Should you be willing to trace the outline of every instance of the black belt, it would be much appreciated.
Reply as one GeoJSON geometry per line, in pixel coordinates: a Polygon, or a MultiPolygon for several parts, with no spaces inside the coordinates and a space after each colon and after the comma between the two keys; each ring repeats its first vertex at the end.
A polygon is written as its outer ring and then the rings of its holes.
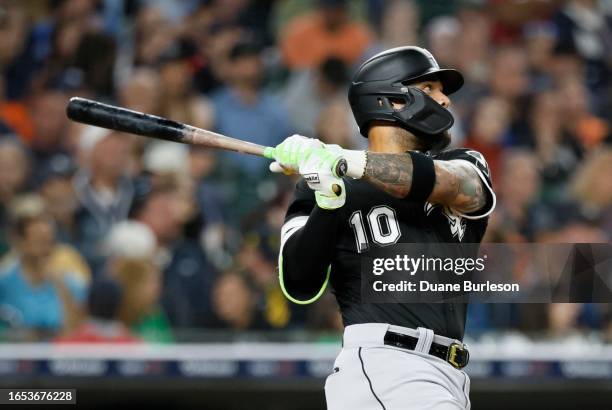
{"type": "MultiPolygon", "coordinates": [[[[454,342],[447,346],[432,342],[430,349],[428,353],[447,362],[457,369],[462,369],[469,363],[469,352],[465,346],[454,342]]],[[[387,331],[384,338],[384,344],[410,350],[415,350],[419,338],[403,334],[387,331]]]]}

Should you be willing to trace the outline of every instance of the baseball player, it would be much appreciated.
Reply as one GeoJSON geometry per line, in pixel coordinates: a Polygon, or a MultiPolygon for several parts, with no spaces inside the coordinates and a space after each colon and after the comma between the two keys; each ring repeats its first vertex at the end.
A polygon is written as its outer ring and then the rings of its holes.
{"type": "Polygon", "coordinates": [[[449,96],[463,86],[463,77],[457,70],[440,68],[433,56],[426,50],[418,47],[401,47],[385,51],[367,60],[358,70],[349,89],[349,101],[362,135],[368,138],[368,151],[347,150],[298,135],[291,136],[275,148],[275,159],[270,168],[276,172],[298,172],[302,175],[282,228],[279,267],[280,284],[285,295],[295,303],[306,304],[318,300],[329,282],[339,304],[344,324],[343,347],[325,384],[328,409],[439,409],[469,409],[469,378],[462,370],[469,360],[468,350],[463,342],[467,305],[458,303],[375,304],[362,302],[360,254],[369,249],[401,243],[479,243],[484,235],[488,218],[496,205],[487,162],[480,153],[467,149],[445,150],[450,141],[449,128],[453,125],[449,96]],[[347,161],[347,175],[339,179],[334,170],[342,157],[347,161]]]}

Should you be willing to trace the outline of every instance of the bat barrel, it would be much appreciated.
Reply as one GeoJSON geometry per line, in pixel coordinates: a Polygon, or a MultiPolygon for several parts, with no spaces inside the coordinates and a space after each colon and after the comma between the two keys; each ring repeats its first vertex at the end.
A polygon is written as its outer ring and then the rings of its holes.
{"type": "Polygon", "coordinates": [[[74,97],[70,99],[66,112],[68,117],[72,120],[91,125],[123,132],[130,133],[177,142],[182,142],[185,134],[185,125],[168,119],[123,108],[105,104],[79,97],[74,97]]]}

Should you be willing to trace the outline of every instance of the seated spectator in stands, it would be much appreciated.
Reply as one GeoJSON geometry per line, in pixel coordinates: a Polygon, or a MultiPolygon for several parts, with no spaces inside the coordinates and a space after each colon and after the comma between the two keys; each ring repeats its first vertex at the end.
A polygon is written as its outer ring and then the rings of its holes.
{"type": "Polygon", "coordinates": [[[511,116],[509,104],[503,99],[496,97],[486,97],[478,101],[478,102],[472,118],[472,123],[464,146],[475,150],[483,154],[486,159],[491,171],[493,181],[497,181],[501,159],[503,153],[504,143],[509,131],[511,116]]]}
{"type": "Polygon", "coordinates": [[[277,273],[275,269],[274,253],[271,248],[276,244],[268,244],[270,232],[252,232],[244,234],[244,242],[236,257],[243,274],[249,281],[253,288],[253,295],[255,302],[253,309],[257,310],[270,328],[282,328],[287,327],[292,319],[291,308],[287,299],[283,295],[277,280],[277,273]]]}
{"type": "Polygon", "coordinates": [[[214,176],[215,167],[219,165],[217,159],[217,154],[215,150],[204,147],[192,146],[189,150],[189,175],[196,184],[196,199],[200,208],[200,212],[204,214],[206,222],[213,225],[222,224],[226,218],[223,208],[226,206],[227,200],[224,193],[222,182],[218,181],[214,176]]]}
{"type": "Polygon", "coordinates": [[[195,92],[193,81],[194,73],[189,59],[190,57],[189,51],[184,49],[180,44],[172,44],[160,57],[158,62],[160,77],[160,85],[161,97],[160,101],[161,115],[167,118],[204,129],[212,129],[214,121],[214,115],[211,103],[207,98],[195,92]]]}
{"type": "Polygon", "coordinates": [[[29,172],[29,161],[26,150],[17,140],[10,138],[0,138],[0,257],[8,251],[8,211],[7,207],[15,197],[25,189],[29,172]]]}
{"type": "Polygon", "coordinates": [[[48,169],[49,163],[65,157],[70,154],[66,139],[64,138],[68,124],[68,120],[65,114],[65,109],[68,98],[64,93],[59,90],[51,89],[45,89],[32,95],[29,100],[29,114],[32,124],[34,133],[30,145],[32,160],[37,165],[32,170],[32,179],[36,184],[42,179],[44,170],[48,169]]]}
{"type": "Polygon", "coordinates": [[[456,39],[460,36],[462,28],[461,25],[455,16],[445,15],[431,19],[425,28],[426,43],[426,47],[436,58],[441,67],[453,67],[458,65],[459,51],[456,45],[456,39]]]}
{"type": "MultiPolygon", "coordinates": [[[[196,194],[196,181],[190,177],[190,163],[189,146],[169,142],[157,141],[148,145],[144,153],[142,162],[144,171],[148,173],[152,186],[161,185],[169,181],[176,185],[177,209],[178,218],[183,222],[183,237],[188,240],[199,241],[206,222],[205,217],[208,210],[198,206],[196,194]]],[[[214,203],[215,197],[210,197],[208,203],[214,203]]],[[[219,208],[219,203],[214,205],[219,208]]]]}
{"type": "MultiPolygon", "coordinates": [[[[185,208],[185,196],[178,183],[171,177],[157,180],[153,185],[150,180],[143,180],[131,213],[135,220],[149,227],[155,235],[159,248],[157,252],[163,274],[163,284],[162,305],[173,326],[198,327],[210,312],[210,301],[209,297],[216,271],[206,258],[198,241],[185,237],[184,227],[187,222],[185,208]]],[[[192,203],[193,199],[187,199],[188,203],[192,203]]]]}
{"type": "Polygon", "coordinates": [[[91,285],[87,300],[87,309],[88,315],[86,321],[69,334],[60,337],[54,340],[60,343],[134,343],[142,341],[130,331],[119,319],[119,310],[123,301],[123,295],[122,290],[116,282],[109,280],[98,280],[91,285]]]}
{"type": "MultiPolygon", "coordinates": [[[[484,86],[488,87],[492,76],[495,75],[490,71],[492,68],[491,56],[492,44],[492,27],[494,24],[494,19],[484,6],[477,6],[461,8],[454,14],[458,21],[459,25],[459,29],[453,43],[456,49],[457,67],[461,71],[465,78],[466,84],[469,88],[484,86]]],[[[458,95],[466,95],[463,89],[458,95]]],[[[456,104],[456,98],[453,98],[453,104],[456,104]]]]}
{"type": "Polygon", "coordinates": [[[29,91],[29,82],[31,73],[38,67],[24,55],[25,46],[32,46],[28,33],[31,21],[26,5],[20,2],[3,3],[3,23],[0,29],[0,61],[3,68],[2,78],[0,81],[2,90],[0,100],[0,116],[18,133],[25,130],[19,127],[25,112],[22,100],[26,91],[29,91]]]}
{"type": "Polygon", "coordinates": [[[29,144],[32,139],[34,131],[32,122],[29,116],[27,107],[24,101],[9,101],[5,100],[5,92],[7,92],[5,85],[5,79],[0,76],[0,136],[11,135],[17,138],[25,144],[29,144]]]}
{"type": "Polygon", "coordinates": [[[79,231],[77,245],[90,264],[95,276],[99,273],[104,264],[101,241],[113,225],[127,218],[134,194],[133,182],[127,174],[129,164],[130,144],[131,139],[125,138],[123,134],[95,127],[88,127],[83,131],[79,145],[79,152],[82,167],[74,178],[74,188],[80,207],[77,217],[79,231]]]}
{"type": "Polygon", "coordinates": [[[357,63],[364,54],[372,41],[372,34],[367,26],[363,23],[352,20],[349,15],[347,0],[316,0],[317,7],[314,12],[297,17],[287,23],[280,35],[280,45],[285,63],[289,69],[311,68],[319,66],[325,59],[331,56],[337,56],[350,66],[357,63]]]}
{"type": "Polygon", "coordinates": [[[558,90],[546,90],[535,95],[532,99],[526,120],[527,126],[527,132],[516,134],[515,142],[521,145],[526,145],[535,151],[542,168],[541,173],[546,189],[545,195],[552,200],[558,199],[562,195],[568,178],[574,171],[580,159],[581,153],[581,148],[578,142],[568,133],[564,129],[564,124],[561,97],[558,90]]]}
{"type": "Polygon", "coordinates": [[[553,23],[546,21],[537,21],[525,25],[523,32],[525,39],[525,45],[530,66],[531,86],[534,91],[544,90],[550,88],[554,85],[552,82],[553,54],[554,49],[557,38],[557,30],[553,23]]]}
{"type": "Polygon", "coordinates": [[[364,139],[358,134],[358,130],[355,126],[349,106],[344,99],[335,99],[322,109],[316,123],[316,130],[315,137],[327,144],[336,144],[346,149],[356,149],[360,147],[364,139]]]}
{"type": "Polygon", "coordinates": [[[526,51],[518,46],[505,46],[497,48],[491,62],[491,70],[489,78],[489,82],[492,94],[503,99],[511,105],[513,121],[518,115],[519,104],[522,98],[526,96],[529,89],[529,74],[528,57],[526,51]]]}
{"type": "Polygon", "coordinates": [[[81,306],[86,294],[86,287],[67,272],[51,270],[50,258],[56,244],[53,222],[50,218],[40,197],[34,195],[16,199],[11,208],[11,243],[15,257],[8,258],[1,268],[0,275],[0,305],[11,306],[20,316],[20,326],[32,330],[34,337],[43,339],[71,329],[80,318],[81,306]]]}
{"type": "Polygon", "coordinates": [[[498,189],[498,202],[496,210],[492,215],[485,237],[486,241],[501,242],[518,242],[533,240],[535,234],[534,230],[537,219],[545,210],[538,201],[540,193],[541,180],[536,156],[530,151],[519,149],[514,149],[505,152],[501,162],[500,177],[497,183],[498,189]]]}
{"type": "Polygon", "coordinates": [[[610,60],[610,45],[612,41],[612,21],[608,2],[602,2],[591,0],[568,0],[554,17],[553,20],[558,31],[558,41],[556,46],[558,50],[568,53],[576,53],[586,62],[588,73],[587,80],[591,89],[597,90],[609,83],[609,78],[612,68],[610,60]]]}
{"type": "Polygon", "coordinates": [[[48,210],[55,222],[56,226],[56,234],[59,241],[76,245],[78,238],[78,229],[76,215],[79,208],[79,202],[76,195],[72,181],[77,169],[75,163],[71,157],[59,157],[47,165],[49,166],[43,173],[38,190],[44,199],[48,210]]]}
{"type": "Polygon", "coordinates": [[[605,121],[601,118],[593,114],[593,110],[591,106],[590,96],[586,86],[582,79],[578,77],[567,78],[558,85],[558,99],[560,103],[561,114],[560,119],[566,132],[577,147],[578,155],[582,154],[582,151],[587,151],[596,147],[605,141],[612,142],[612,127],[605,121]]]}
{"type": "Polygon", "coordinates": [[[153,66],[160,56],[176,39],[177,30],[176,30],[159,8],[154,5],[147,5],[139,9],[133,25],[134,39],[133,49],[130,54],[133,59],[133,65],[137,67],[148,66],[153,66]]]}
{"type": "Polygon", "coordinates": [[[160,305],[161,287],[161,274],[158,268],[148,260],[140,259],[118,258],[113,263],[110,269],[110,276],[117,281],[120,286],[123,296],[118,315],[119,319],[130,328],[132,332],[147,342],[160,343],[168,343],[173,341],[173,334],[168,319],[160,305]]]}
{"type": "MultiPolygon", "coordinates": [[[[387,0],[381,4],[383,7],[380,23],[376,25],[378,37],[375,42],[367,51],[366,57],[368,58],[385,50],[392,48],[409,45],[420,45],[419,34],[421,21],[419,8],[414,0],[387,0]]],[[[443,66],[437,54],[433,53],[438,61],[443,66]]],[[[451,42],[453,44],[454,38],[451,42]]]]}
{"type": "Polygon", "coordinates": [[[160,83],[161,82],[159,72],[149,68],[136,68],[125,80],[120,83],[118,94],[120,105],[136,111],[148,113],[156,115],[160,115],[161,88],[160,83]]]}
{"type": "Polygon", "coordinates": [[[185,223],[184,234],[187,239],[200,242],[207,258],[214,265],[221,269],[228,268],[231,263],[231,257],[228,253],[226,237],[230,235],[229,227],[225,224],[227,217],[226,205],[230,202],[225,183],[212,175],[217,164],[215,151],[208,148],[195,146],[189,147],[173,143],[155,143],[149,145],[144,153],[143,166],[146,171],[152,174],[152,180],[172,178],[179,182],[181,195],[185,199],[181,202],[185,223]]]}
{"type": "Polygon", "coordinates": [[[215,283],[212,297],[213,309],[214,313],[213,322],[209,326],[217,328],[222,328],[234,330],[262,330],[269,329],[269,326],[261,315],[261,311],[256,308],[257,299],[256,294],[244,276],[237,272],[229,271],[220,276],[215,283]]]}
{"type": "MultiPolygon", "coordinates": [[[[343,61],[335,57],[329,57],[319,66],[315,69],[302,70],[293,74],[286,88],[284,100],[292,122],[297,132],[308,137],[318,137],[315,126],[323,108],[332,101],[338,99],[346,100],[346,90],[349,80],[348,70],[343,61]]],[[[345,101],[348,110],[350,109],[345,101]]]]}
{"type": "MultiPolygon", "coordinates": [[[[252,42],[241,42],[233,47],[229,56],[230,63],[227,68],[227,86],[216,92],[212,98],[214,105],[216,128],[220,133],[266,146],[274,146],[291,133],[287,118],[288,117],[281,100],[262,89],[263,70],[259,47],[252,42]]],[[[240,169],[244,174],[250,174],[257,178],[263,174],[267,174],[268,162],[255,156],[246,156],[242,154],[224,152],[222,155],[224,159],[240,169]]]]}
{"type": "Polygon", "coordinates": [[[334,297],[330,292],[325,292],[316,303],[312,305],[312,309],[308,311],[307,326],[308,329],[318,335],[317,342],[326,342],[337,343],[341,336],[344,328],[339,307],[334,297]]]}
{"type": "Polygon", "coordinates": [[[607,241],[612,240],[612,184],[610,181],[610,175],[612,175],[612,147],[605,146],[589,155],[581,165],[573,177],[570,187],[571,196],[580,206],[584,213],[590,215],[597,220],[602,230],[607,233],[607,241]]]}

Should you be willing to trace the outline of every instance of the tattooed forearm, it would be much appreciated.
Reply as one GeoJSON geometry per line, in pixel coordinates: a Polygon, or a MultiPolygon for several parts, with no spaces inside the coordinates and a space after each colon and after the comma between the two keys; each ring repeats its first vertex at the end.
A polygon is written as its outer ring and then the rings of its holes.
{"type": "MultiPolygon", "coordinates": [[[[471,166],[464,161],[434,161],[436,176],[436,183],[428,201],[447,205],[460,212],[465,213],[475,212],[483,207],[486,202],[486,194],[479,176],[471,166]]],[[[365,174],[363,179],[380,189],[397,198],[405,198],[409,193],[412,185],[413,167],[411,156],[403,154],[388,154],[368,152],[365,174]]]]}
{"type": "Polygon", "coordinates": [[[483,187],[482,181],[474,169],[464,161],[434,161],[436,172],[436,184],[430,197],[430,201],[436,203],[443,203],[462,213],[468,213],[477,211],[485,205],[486,201],[486,194],[483,187]]]}
{"type": "Polygon", "coordinates": [[[368,152],[366,167],[365,173],[363,179],[380,189],[397,198],[403,198],[407,196],[411,189],[413,170],[412,161],[410,155],[400,154],[388,154],[368,152]]]}

